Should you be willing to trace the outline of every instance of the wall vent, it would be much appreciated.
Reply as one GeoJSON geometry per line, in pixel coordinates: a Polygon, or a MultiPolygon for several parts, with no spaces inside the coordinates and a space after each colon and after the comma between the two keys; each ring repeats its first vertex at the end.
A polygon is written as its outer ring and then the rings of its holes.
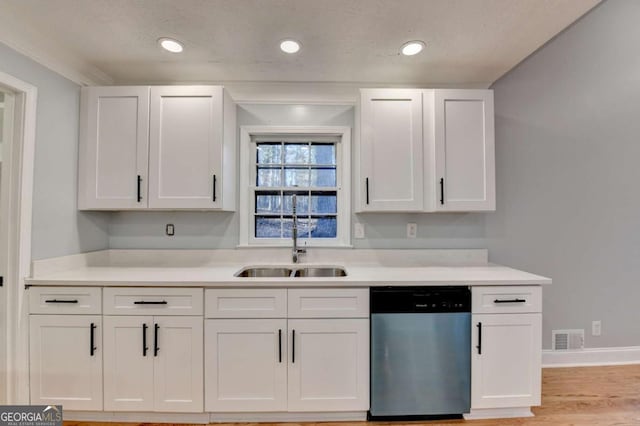
{"type": "Polygon", "coordinates": [[[576,350],[580,350],[584,349],[584,329],[575,329],[571,330],[552,330],[552,347],[554,351],[576,350]]]}

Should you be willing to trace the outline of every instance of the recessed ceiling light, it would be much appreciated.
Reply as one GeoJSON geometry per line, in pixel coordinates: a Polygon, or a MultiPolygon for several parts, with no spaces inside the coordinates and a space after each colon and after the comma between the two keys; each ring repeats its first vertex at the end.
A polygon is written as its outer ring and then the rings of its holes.
{"type": "Polygon", "coordinates": [[[294,40],[290,39],[286,39],[280,42],[280,48],[283,52],[291,54],[298,52],[300,49],[300,43],[294,40]]]}
{"type": "Polygon", "coordinates": [[[401,49],[402,54],[409,56],[415,55],[419,53],[423,50],[425,46],[425,42],[418,40],[414,40],[416,41],[410,41],[404,44],[403,45],[401,49]]]}
{"type": "Polygon", "coordinates": [[[158,42],[162,48],[170,52],[175,53],[179,53],[183,51],[183,46],[181,43],[174,39],[168,38],[159,38],[158,42]]]}

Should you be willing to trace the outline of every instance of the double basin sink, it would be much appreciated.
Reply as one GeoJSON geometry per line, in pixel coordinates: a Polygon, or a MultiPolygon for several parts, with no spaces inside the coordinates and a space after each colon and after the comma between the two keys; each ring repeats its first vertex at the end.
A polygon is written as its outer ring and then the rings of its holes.
{"type": "Polygon", "coordinates": [[[235,274],[236,277],[255,278],[292,278],[315,277],[343,277],[347,276],[346,270],[341,267],[336,267],[332,266],[328,267],[311,266],[271,267],[264,267],[251,267],[243,268],[235,274]]]}

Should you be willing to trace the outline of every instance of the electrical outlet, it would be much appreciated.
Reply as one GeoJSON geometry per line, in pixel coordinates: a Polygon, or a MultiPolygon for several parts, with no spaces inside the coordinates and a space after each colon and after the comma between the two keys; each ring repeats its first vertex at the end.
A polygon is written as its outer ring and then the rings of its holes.
{"type": "Polygon", "coordinates": [[[175,232],[175,228],[173,224],[167,224],[165,230],[166,235],[169,236],[174,236],[175,232]]]}
{"type": "Polygon", "coordinates": [[[602,331],[601,329],[602,325],[600,320],[596,320],[598,321],[592,321],[592,336],[600,336],[602,331]]]}
{"type": "Polygon", "coordinates": [[[354,228],[354,235],[356,239],[364,239],[365,237],[365,229],[364,224],[360,223],[355,223],[354,228]]]}
{"type": "Polygon", "coordinates": [[[416,238],[417,236],[417,224],[415,223],[408,223],[407,226],[406,230],[407,232],[407,238],[416,238]]]}

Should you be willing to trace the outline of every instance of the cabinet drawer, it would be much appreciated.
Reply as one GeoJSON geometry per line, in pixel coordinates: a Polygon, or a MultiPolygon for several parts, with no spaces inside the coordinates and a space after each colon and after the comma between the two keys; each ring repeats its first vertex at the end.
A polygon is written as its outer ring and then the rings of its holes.
{"type": "Polygon", "coordinates": [[[104,288],[104,315],[203,315],[203,290],[195,288],[104,288]]]}
{"type": "Polygon", "coordinates": [[[472,287],[472,313],[536,313],[542,311],[542,289],[538,286],[482,286],[482,287],[472,287]]]}
{"type": "Polygon", "coordinates": [[[369,318],[369,289],[288,289],[288,318],[369,318]]]}
{"type": "Polygon", "coordinates": [[[287,296],[286,289],[211,289],[205,291],[206,318],[286,318],[287,314],[287,296]]]}
{"type": "Polygon", "coordinates": [[[31,287],[29,291],[30,314],[101,314],[101,288],[65,287],[31,287]]]}

